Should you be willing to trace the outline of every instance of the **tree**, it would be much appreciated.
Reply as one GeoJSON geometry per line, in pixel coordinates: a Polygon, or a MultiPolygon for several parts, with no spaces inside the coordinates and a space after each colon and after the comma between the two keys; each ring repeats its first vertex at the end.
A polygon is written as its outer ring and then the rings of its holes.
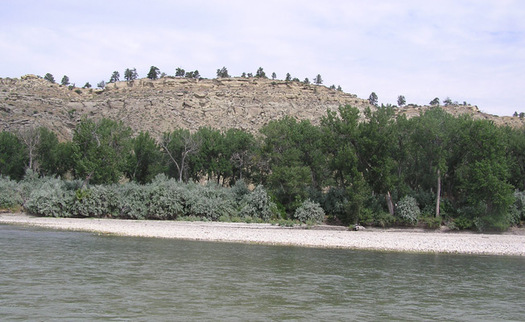
{"type": "Polygon", "coordinates": [[[255,77],[260,78],[267,78],[265,73],[262,67],[259,67],[255,75],[255,77]]]}
{"type": "Polygon", "coordinates": [[[277,76],[275,72],[272,72],[272,76],[271,74],[272,80],[274,80],[278,77],[277,76]]]}
{"type": "Polygon", "coordinates": [[[360,136],[359,131],[359,109],[346,105],[348,106],[342,106],[336,111],[328,110],[326,115],[321,120],[321,128],[323,135],[323,151],[327,158],[328,165],[333,181],[332,188],[337,188],[345,192],[343,197],[344,203],[339,207],[344,209],[343,213],[337,214],[334,216],[346,223],[356,223],[361,215],[365,199],[369,197],[368,187],[362,173],[359,171],[358,142],[360,136]]]}
{"type": "Polygon", "coordinates": [[[290,73],[287,73],[286,76],[285,81],[287,81],[287,82],[291,81],[292,78],[291,77],[290,73]]]}
{"type": "Polygon", "coordinates": [[[87,83],[82,87],[85,88],[91,88],[92,87],[90,83],[89,82],[85,82],[87,83]]]}
{"type": "Polygon", "coordinates": [[[110,83],[114,83],[119,81],[120,77],[120,75],[118,71],[114,71],[111,76],[109,82],[110,83]]]}
{"type": "Polygon", "coordinates": [[[374,92],[372,92],[369,97],[368,100],[371,105],[376,106],[378,105],[378,97],[376,93],[374,92]]]}
{"type": "Polygon", "coordinates": [[[66,86],[70,84],[69,77],[65,75],[64,75],[61,81],[61,85],[62,85],[66,86]]]}
{"type": "Polygon", "coordinates": [[[175,77],[184,77],[185,75],[185,70],[179,67],[177,69],[176,67],[175,77]]]}
{"type": "Polygon", "coordinates": [[[200,78],[200,75],[198,70],[194,70],[196,71],[190,71],[186,72],[185,77],[188,78],[192,78],[196,79],[200,78]]]}
{"type": "Polygon", "coordinates": [[[379,107],[373,113],[369,107],[364,112],[366,120],[358,124],[359,137],[356,144],[359,163],[359,170],[363,175],[368,185],[372,188],[373,192],[379,195],[384,195],[389,213],[394,216],[394,207],[391,193],[395,187],[398,179],[397,172],[397,163],[395,155],[395,150],[397,138],[397,133],[395,123],[395,112],[392,106],[388,105],[379,107]]]}
{"type": "Polygon", "coordinates": [[[18,136],[21,142],[25,145],[28,156],[28,163],[27,168],[36,171],[34,164],[34,160],[36,152],[36,150],[40,140],[40,131],[33,126],[23,129],[18,132],[18,136]]]}
{"type": "Polygon", "coordinates": [[[440,101],[438,97],[435,97],[429,104],[432,106],[438,106],[440,105],[440,101]]]}
{"type": "Polygon", "coordinates": [[[0,134],[0,176],[7,176],[14,180],[20,180],[23,178],[25,171],[25,167],[27,160],[27,154],[24,145],[16,135],[10,132],[2,131],[0,134]]]}
{"type": "Polygon", "coordinates": [[[305,78],[303,82],[303,83],[307,85],[310,84],[310,80],[307,78],[305,78]]]}
{"type": "Polygon", "coordinates": [[[170,168],[174,165],[176,171],[179,181],[182,182],[185,174],[187,179],[188,161],[188,157],[195,154],[199,151],[201,143],[198,139],[187,130],[181,129],[177,129],[170,133],[164,133],[163,137],[160,143],[162,149],[167,157],[167,162],[170,168]]]}
{"type": "Polygon", "coordinates": [[[247,78],[252,78],[253,76],[253,74],[252,73],[248,73],[247,76],[247,78]]]}
{"type": "Polygon", "coordinates": [[[397,99],[397,103],[399,107],[405,106],[406,102],[405,96],[401,95],[399,95],[397,99]]]}
{"type": "Polygon", "coordinates": [[[52,74],[48,73],[46,73],[44,77],[44,79],[52,83],[55,83],[55,80],[52,74]]]}
{"type": "Polygon", "coordinates": [[[314,79],[314,83],[317,85],[321,85],[323,82],[322,78],[320,74],[318,74],[314,79]]]}
{"type": "Polygon", "coordinates": [[[445,106],[448,106],[453,104],[452,99],[451,101],[450,97],[447,97],[443,102],[445,106]]]}
{"type": "Polygon", "coordinates": [[[104,80],[100,81],[97,85],[98,88],[104,89],[106,85],[106,84],[104,80]]]}
{"type": "Polygon", "coordinates": [[[124,73],[124,77],[126,81],[131,82],[138,78],[138,75],[135,68],[131,69],[127,68],[124,73]]]}
{"type": "Polygon", "coordinates": [[[151,181],[157,174],[161,173],[163,169],[162,164],[162,153],[159,147],[155,141],[150,135],[149,132],[140,132],[139,135],[132,140],[132,153],[129,154],[125,173],[128,178],[141,184],[145,184],[151,181]]]}
{"type": "Polygon", "coordinates": [[[39,165],[34,169],[38,168],[40,174],[43,175],[49,175],[47,176],[58,174],[58,166],[57,151],[59,144],[59,142],[56,134],[43,126],[38,129],[39,133],[39,140],[36,147],[35,156],[35,161],[39,165]]]}
{"type": "Polygon", "coordinates": [[[149,71],[147,75],[148,78],[152,80],[155,80],[159,78],[160,72],[159,68],[155,67],[156,66],[151,66],[149,71]]]}
{"type": "Polygon", "coordinates": [[[228,78],[231,76],[228,73],[228,71],[226,67],[222,67],[221,69],[217,69],[217,78],[228,78]]]}
{"type": "Polygon", "coordinates": [[[337,91],[342,91],[342,89],[340,85],[337,86],[337,91]]]}
{"type": "Polygon", "coordinates": [[[75,177],[84,179],[86,183],[101,184],[116,183],[123,175],[131,147],[131,128],[124,126],[123,122],[118,122],[107,119],[102,119],[98,122],[85,118],[75,127],[72,141],[73,145],[74,171],[75,177]]]}

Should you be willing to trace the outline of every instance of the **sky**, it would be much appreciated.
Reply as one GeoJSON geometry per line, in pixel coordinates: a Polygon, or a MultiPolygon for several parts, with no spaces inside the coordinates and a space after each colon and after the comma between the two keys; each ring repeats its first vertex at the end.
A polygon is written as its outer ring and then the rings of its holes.
{"type": "Polygon", "coordinates": [[[344,91],[366,99],[375,91],[381,104],[396,104],[398,95],[404,95],[407,103],[425,105],[436,97],[477,105],[482,112],[503,116],[525,111],[525,1],[519,0],[357,0],[207,0],[140,0],[82,0],[0,0],[0,77],[18,78],[27,74],[45,75],[50,72],[58,82],[65,75],[80,88],[87,82],[95,85],[102,80],[108,81],[113,71],[119,71],[122,79],[125,68],[136,68],[140,77],[145,77],[152,65],[168,75],[174,75],[177,67],[190,71],[198,70],[203,78],[215,78],[217,69],[226,67],[230,75],[239,76],[244,72],[254,74],[261,66],[268,76],[275,72],[278,79],[284,79],[287,72],[301,80],[321,75],[325,86],[341,86],[344,91]]]}

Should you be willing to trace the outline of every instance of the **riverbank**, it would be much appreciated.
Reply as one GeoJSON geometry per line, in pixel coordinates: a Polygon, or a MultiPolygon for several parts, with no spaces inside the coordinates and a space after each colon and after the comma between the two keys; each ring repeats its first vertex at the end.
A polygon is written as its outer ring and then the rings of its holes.
{"type": "Polygon", "coordinates": [[[235,223],[167,221],[78,218],[66,218],[36,217],[20,213],[14,214],[5,213],[0,215],[0,224],[11,224],[42,227],[63,230],[85,231],[89,232],[127,236],[166,238],[207,241],[234,242],[279,245],[289,245],[307,247],[319,247],[408,252],[473,254],[496,255],[525,256],[525,234],[486,234],[415,230],[387,230],[372,229],[361,231],[350,231],[341,227],[332,227],[318,226],[307,229],[300,227],[282,227],[269,224],[257,224],[235,223]]]}

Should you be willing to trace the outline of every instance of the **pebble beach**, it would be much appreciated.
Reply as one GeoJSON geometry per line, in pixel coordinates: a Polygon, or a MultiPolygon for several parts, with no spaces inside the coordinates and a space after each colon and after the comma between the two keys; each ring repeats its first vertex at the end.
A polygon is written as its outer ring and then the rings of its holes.
{"type": "Polygon", "coordinates": [[[0,224],[7,224],[39,227],[62,230],[82,231],[103,234],[143,237],[181,239],[190,240],[297,246],[304,247],[337,248],[403,252],[469,254],[490,255],[525,256],[525,234],[520,230],[497,234],[486,234],[467,232],[453,232],[440,230],[404,229],[368,229],[360,231],[351,231],[344,227],[325,226],[303,227],[284,227],[268,224],[260,224],[204,222],[166,221],[109,219],[36,217],[21,213],[2,213],[0,217],[0,224]]]}

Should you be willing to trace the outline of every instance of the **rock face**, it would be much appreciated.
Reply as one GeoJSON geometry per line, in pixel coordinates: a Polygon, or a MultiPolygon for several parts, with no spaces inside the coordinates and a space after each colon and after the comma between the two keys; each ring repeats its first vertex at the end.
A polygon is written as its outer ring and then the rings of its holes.
{"type": "MultiPolygon", "coordinates": [[[[89,89],[73,88],[51,83],[37,76],[27,75],[17,79],[0,79],[0,130],[15,131],[21,128],[31,126],[44,126],[55,132],[63,140],[71,139],[73,129],[83,116],[96,119],[105,118],[120,120],[137,132],[148,131],[156,136],[180,127],[194,131],[203,126],[222,129],[235,128],[255,132],[271,120],[279,119],[286,115],[301,119],[307,119],[317,125],[322,117],[328,109],[336,110],[340,105],[351,105],[362,110],[370,106],[367,100],[358,98],[354,95],[330,89],[324,86],[257,78],[190,79],[167,77],[156,80],[140,79],[130,83],[126,82],[109,83],[104,89],[89,89]]],[[[467,113],[479,118],[499,118],[481,113],[474,107],[464,106],[450,110],[454,113],[467,113]]],[[[424,107],[407,107],[399,111],[409,116],[418,115],[424,107]]]]}

